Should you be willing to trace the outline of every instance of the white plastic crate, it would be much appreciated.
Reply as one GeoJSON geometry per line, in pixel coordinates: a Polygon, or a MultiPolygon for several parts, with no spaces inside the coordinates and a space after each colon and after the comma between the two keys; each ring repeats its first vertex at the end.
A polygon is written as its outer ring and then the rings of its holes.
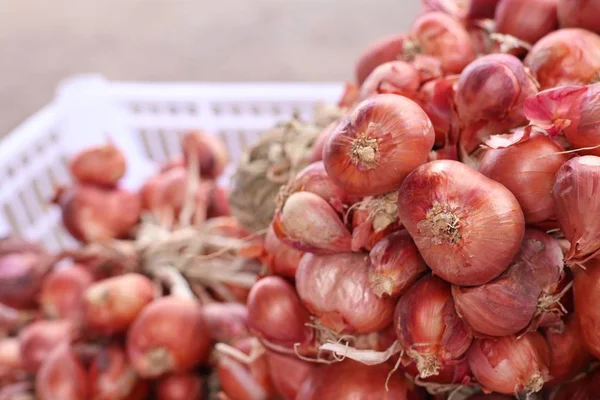
{"type": "MultiPolygon", "coordinates": [[[[317,102],[335,102],[342,93],[342,84],[266,83],[142,83],[110,82],[99,76],[80,76],[69,80],[59,87],[55,100],[26,121],[0,142],[0,235],[15,232],[55,250],[74,245],[73,239],[61,227],[59,209],[49,203],[57,186],[71,183],[66,162],[73,153],[92,145],[105,142],[108,138],[127,155],[128,171],[122,185],[134,190],[156,171],[156,164],[180,154],[180,137],[188,130],[201,128],[219,135],[227,144],[233,162],[237,161],[246,147],[256,141],[259,133],[297,112],[302,118],[310,118],[317,102]]],[[[230,166],[222,179],[227,180],[233,170],[230,166]]]]}

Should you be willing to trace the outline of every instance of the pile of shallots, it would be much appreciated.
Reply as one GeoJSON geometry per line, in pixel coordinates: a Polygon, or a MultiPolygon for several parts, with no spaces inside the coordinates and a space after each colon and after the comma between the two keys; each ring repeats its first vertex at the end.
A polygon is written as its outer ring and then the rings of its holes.
{"type": "Polygon", "coordinates": [[[600,160],[600,24],[600,1],[530,0],[470,1],[429,0],[408,33],[387,37],[366,49],[356,64],[356,84],[348,84],[343,102],[351,105],[347,114],[324,130],[315,150],[315,162],[300,172],[279,193],[275,215],[264,242],[269,273],[252,287],[247,302],[249,327],[269,354],[279,354],[314,369],[304,378],[284,372],[295,393],[285,399],[415,399],[436,398],[507,399],[512,398],[597,399],[600,388],[600,160]]]}

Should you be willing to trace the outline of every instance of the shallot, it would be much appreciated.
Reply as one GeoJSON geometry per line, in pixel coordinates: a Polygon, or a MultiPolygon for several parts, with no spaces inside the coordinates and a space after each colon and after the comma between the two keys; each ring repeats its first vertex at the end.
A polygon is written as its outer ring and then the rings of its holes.
{"type": "Polygon", "coordinates": [[[21,252],[13,252],[0,256],[0,303],[13,308],[22,309],[34,307],[36,306],[39,294],[44,278],[52,265],[51,257],[36,252],[26,251],[21,252]]]}
{"type": "Polygon", "coordinates": [[[369,75],[363,83],[360,89],[360,99],[362,100],[378,94],[392,94],[401,95],[410,98],[414,98],[419,88],[420,80],[419,73],[415,67],[408,63],[403,61],[391,61],[380,65],[369,75]]]}
{"type": "Polygon", "coordinates": [[[69,267],[58,269],[52,272],[45,278],[40,295],[40,303],[45,314],[51,318],[66,319],[70,318],[78,321],[83,316],[83,303],[82,298],[84,291],[93,283],[93,275],[82,266],[74,265],[69,267]]]}
{"type": "Polygon", "coordinates": [[[204,390],[205,386],[201,377],[190,372],[185,373],[171,374],[159,379],[156,384],[156,400],[204,400],[204,390]]]}
{"type": "Polygon", "coordinates": [[[54,321],[40,320],[29,325],[20,332],[19,337],[20,351],[24,368],[29,372],[36,373],[40,367],[48,357],[52,350],[57,347],[62,343],[70,344],[75,334],[73,324],[67,321],[54,321]]]}
{"type": "Polygon", "coordinates": [[[271,225],[270,225],[265,235],[264,244],[264,249],[267,254],[263,262],[269,269],[271,273],[277,275],[288,278],[294,278],[300,260],[304,253],[290,246],[278,239],[271,225]]]}
{"type": "Polygon", "coordinates": [[[316,369],[316,365],[299,359],[294,356],[286,356],[267,350],[266,354],[270,377],[273,385],[277,392],[282,396],[283,400],[295,400],[298,392],[303,383],[311,373],[312,371],[316,369]]]}
{"type": "Polygon", "coordinates": [[[139,379],[135,371],[129,363],[126,357],[124,350],[119,345],[109,345],[108,347],[100,349],[99,353],[94,358],[89,369],[89,391],[93,399],[120,400],[142,400],[146,397],[134,397],[135,393],[144,389],[138,388],[147,385],[147,384],[139,379]]]}
{"type": "Polygon", "coordinates": [[[557,14],[557,0],[501,0],[495,12],[496,32],[513,36],[529,44],[533,44],[550,32],[554,31],[558,27],[557,14]]]}
{"type": "Polygon", "coordinates": [[[24,365],[21,353],[19,339],[11,337],[6,337],[1,339],[0,340],[0,383],[10,381],[24,371],[24,365]]]}
{"type": "Polygon", "coordinates": [[[63,344],[54,348],[37,373],[35,380],[35,389],[38,400],[89,400],[89,391],[86,373],[84,367],[68,344],[63,344]]]}
{"type": "Polygon", "coordinates": [[[362,53],[358,59],[355,69],[355,74],[358,85],[362,85],[366,78],[370,75],[373,70],[383,63],[397,60],[399,56],[404,50],[405,34],[393,34],[385,37],[369,45],[362,53]]]}
{"type": "Polygon", "coordinates": [[[454,91],[453,86],[459,80],[459,75],[449,75],[426,83],[420,88],[419,97],[419,104],[426,113],[432,122],[435,133],[435,146],[439,148],[450,144],[454,144],[451,136],[454,120],[454,91]]]}
{"type": "Polygon", "coordinates": [[[125,175],[126,169],[126,159],[122,152],[112,144],[108,144],[87,149],[79,153],[72,157],[69,164],[69,168],[72,175],[78,183],[106,186],[115,186],[121,178],[125,175]]]}
{"type": "Polygon", "coordinates": [[[204,305],[202,311],[208,327],[212,341],[229,343],[235,340],[240,339],[249,335],[247,324],[248,312],[246,306],[238,303],[219,303],[215,302],[204,305]]]}
{"type": "Polygon", "coordinates": [[[574,289],[575,311],[575,315],[579,325],[579,330],[582,341],[588,351],[595,357],[600,357],[600,331],[597,326],[600,326],[600,309],[597,304],[600,300],[600,259],[597,258],[589,261],[586,265],[586,269],[578,268],[575,272],[574,289]]]}
{"type": "Polygon", "coordinates": [[[574,27],[583,28],[600,34],[600,1],[596,0],[558,0],[558,17],[561,27],[565,28],[574,27]]]}
{"type": "Polygon", "coordinates": [[[192,162],[192,158],[196,158],[201,176],[211,179],[215,179],[222,174],[229,160],[228,150],[222,140],[215,136],[202,131],[195,131],[185,135],[182,141],[183,152],[186,164],[192,162]]]}

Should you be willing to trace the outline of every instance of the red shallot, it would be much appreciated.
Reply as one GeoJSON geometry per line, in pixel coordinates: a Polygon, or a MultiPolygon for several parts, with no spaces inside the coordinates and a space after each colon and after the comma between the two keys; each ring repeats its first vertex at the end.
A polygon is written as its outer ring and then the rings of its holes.
{"type": "Polygon", "coordinates": [[[264,248],[266,255],[263,262],[269,269],[272,274],[288,278],[294,278],[301,258],[304,253],[286,244],[277,238],[272,226],[270,225],[265,236],[264,243],[264,248]]]}
{"type": "Polygon", "coordinates": [[[24,371],[24,365],[21,353],[19,339],[12,337],[6,337],[1,339],[0,340],[0,384],[10,381],[18,376],[18,374],[24,371]]]}
{"type": "Polygon", "coordinates": [[[294,356],[286,356],[267,350],[266,354],[269,371],[270,376],[274,387],[284,400],[295,400],[300,387],[312,371],[316,369],[316,365],[299,359],[294,356]]]}
{"type": "Polygon", "coordinates": [[[185,373],[171,374],[159,379],[156,384],[156,400],[204,400],[204,390],[205,386],[201,377],[190,372],[185,373]]]}
{"type": "Polygon", "coordinates": [[[430,162],[414,170],[403,183],[399,193],[399,220],[412,236],[424,259],[435,275],[457,285],[478,285],[488,282],[503,272],[517,253],[523,237],[525,225],[523,214],[514,195],[502,185],[488,178],[466,165],[455,161],[442,160],[430,162]]]}
{"type": "Polygon", "coordinates": [[[44,278],[52,265],[51,257],[35,252],[25,251],[23,252],[13,252],[0,256],[0,303],[12,308],[23,309],[36,307],[39,294],[44,278]]]}
{"type": "Polygon", "coordinates": [[[557,0],[501,0],[498,4],[495,12],[496,32],[513,36],[531,45],[535,43],[547,34],[558,28],[557,13],[557,0]]]}
{"type": "Polygon", "coordinates": [[[72,175],[78,183],[105,186],[115,186],[121,178],[125,175],[126,169],[126,159],[122,152],[112,144],[108,144],[87,149],[75,155],[70,161],[69,168],[72,175]]]}
{"type": "Polygon", "coordinates": [[[129,363],[126,357],[124,350],[118,345],[110,345],[107,347],[101,348],[99,352],[94,358],[89,369],[89,387],[90,393],[93,399],[111,400],[136,400],[140,397],[132,397],[136,392],[137,387],[146,384],[137,378],[138,377],[135,371],[129,363]]]}
{"type": "Polygon", "coordinates": [[[454,111],[454,91],[453,87],[459,78],[459,75],[450,75],[425,83],[421,88],[419,94],[419,103],[432,122],[435,133],[435,146],[439,148],[454,143],[450,140],[453,123],[454,111]]]}
{"type": "Polygon", "coordinates": [[[84,292],[92,283],[94,279],[91,273],[86,270],[83,266],[74,265],[66,268],[58,269],[52,272],[45,278],[40,295],[40,303],[45,314],[51,318],[79,320],[83,314],[83,304],[82,297],[84,292]]]}
{"type": "Polygon", "coordinates": [[[472,372],[481,386],[487,390],[505,394],[525,393],[530,394],[540,391],[545,383],[549,378],[548,372],[549,364],[549,349],[542,335],[536,332],[530,332],[518,338],[514,336],[505,336],[501,338],[487,339],[476,339],[468,351],[467,355],[472,372]]]}
{"type": "Polygon", "coordinates": [[[63,344],[54,348],[49,356],[44,362],[36,376],[35,383],[35,387],[37,399],[42,400],[89,400],[89,392],[86,373],[83,365],[78,359],[69,345],[63,344]]]}
{"type": "Polygon", "coordinates": [[[183,152],[186,164],[192,162],[192,157],[196,157],[198,163],[201,176],[210,179],[214,179],[221,175],[225,168],[229,160],[228,150],[222,140],[215,136],[202,131],[195,131],[185,135],[182,141],[183,152]]]}
{"type": "Polygon", "coordinates": [[[36,373],[42,364],[48,357],[52,350],[62,343],[70,343],[74,335],[74,330],[73,325],[69,322],[60,320],[54,321],[40,320],[29,325],[22,330],[19,335],[20,350],[24,368],[29,372],[36,373]]]}
{"type": "Polygon", "coordinates": [[[600,34],[600,1],[596,0],[558,0],[558,17],[561,27],[565,28],[576,27],[583,28],[600,34]]]}
{"type": "Polygon", "coordinates": [[[212,341],[229,343],[237,339],[249,336],[247,324],[248,314],[246,306],[238,303],[214,303],[204,304],[202,311],[208,327],[212,341]]]}
{"type": "Polygon", "coordinates": [[[346,194],[338,187],[334,184],[327,174],[323,161],[319,161],[311,164],[299,172],[286,186],[282,192],[283,196],[302,191],[310,192],[318,195],[331,204],[336,210],[341,212],[343,208],[343,204],[346,200],[346,194]]]}
{"type": "Polygon", "coordinates": [[[435,135],[431,122],[423,110],[414,102],[402,96],[385,94],[373,97],[362,102],[339,124],[329,138],[324,150],[324,160],[327,173],[334,183],[350,194],[366,196],[382,194],[396,190],[411,170],[426,162],[429,152],[433,147],[435,135]]]}
{"type": "Polygon", "coordinates": [[[343,253],[321,256],[308,253],[303,256],[296,274],[296,289],[301,300],[322,325],[337,332],[367,333],[375,332],[384,328],[391,323],[395,303],[392,298],[378,298],[371,288],[368,278],[368,255],[359,253],[343,253]]]}
{"type": "Polygon", "coordinates": [[[371,44],[363,51],[358,60],[355,69],[356,80],[359,86],[362,85],[365,80],[371,73],[378,66],[386,62],[397,60],[404,49],[404,44],[406,36],[405,34],[393,34],[385,37],[371,44]]]}
{"type": "Polygon", "coordinates": [[[313,149],[312,156],[310,161],[314,162],[323,161],[323,153],[324,147],[330,135],[335,129],[339,121],[336,120],[330,124],[325,128],[323,130],[316,140],[313,149]]]}
{"type": "Polygon", "coordinates": [[[362,100],[380,94],[392,94],[401,95],[410,98],[414,98],[419,88],[420,82],[419,71],[409,63],[402,61],[391,61],[380,65],[366,78],[360,89],[360,99],[362,100]]]}
{"type": "Polygon", "coordinates": [[[596,258],[591,260],[585,265],[586,269],[578,268],[574,271],[575,276],[574,285],[575,315],[579,324],[579,331],[584,345],[591,354],[596,357],[600,357],[600,331],[597,326],[600,326],[600,308],[598,306],[600,299],[600,259],[596,258]]]}

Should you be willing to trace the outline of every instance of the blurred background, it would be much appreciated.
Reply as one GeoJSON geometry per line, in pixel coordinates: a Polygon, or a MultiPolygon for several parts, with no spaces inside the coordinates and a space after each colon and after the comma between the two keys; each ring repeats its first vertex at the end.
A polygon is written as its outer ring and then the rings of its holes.
{"type": "Polygon", "coordinates": [[[95,0],[0,0],[0,131],[1,137],[52,99],[56,86],[61,80],[75,74],[91,72],[101,73],[110,79],[156,81],[339,81],[352,79],[354,61],[364,46],[383,35],[406,30],[420,7],[420,0],[95,0]]]}

